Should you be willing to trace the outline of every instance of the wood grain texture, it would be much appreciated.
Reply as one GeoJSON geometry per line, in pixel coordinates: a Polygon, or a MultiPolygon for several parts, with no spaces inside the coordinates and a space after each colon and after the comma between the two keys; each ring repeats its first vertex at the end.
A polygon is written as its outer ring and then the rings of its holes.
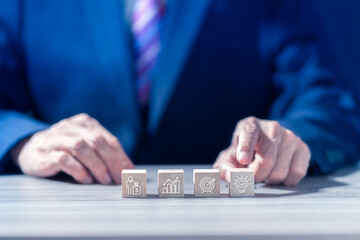
{"type": "Polygon", "coordinates": [[[11,237],[18,239],[29,236],[35,238],[45,237],[96,239],[116,239],[130,237],[134,239],[145,237],[152,239],[183,239],[188,236],[194,239],[254,239],[323,239],[360,239],[360,170],[359,166],[342,170],[330,176],[314,177],[305,178],[297,187],[268,187],[263,184],[257,184],[255,188],[255,196],[250,198],[229,198],[226,183],[221,182],[221,198],[194,198],[193,194],[192,169],[197,168],[207,168],[211,166],[174,166],[173,168],[185,168],[185,198],[172,198],[166,199],[157,197],[157,169],[162,168],[172,168],[168,166],[138,166],[139,169],[147,169],[148,181],[148,198],[121,198],[121,186],[81,185],[69,182],[65,179],[42,179],[19,175],[0,176],[0,238],[7,239],[11,237]]]}

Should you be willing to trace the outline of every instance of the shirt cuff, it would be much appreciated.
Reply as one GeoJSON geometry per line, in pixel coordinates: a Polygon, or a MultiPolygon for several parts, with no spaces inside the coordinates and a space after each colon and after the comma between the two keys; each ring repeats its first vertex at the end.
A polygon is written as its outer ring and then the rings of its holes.
{"type": "Polygon", "coordinates": [[[34,119],[27,115],[12,111],[8,111],[0,110],[0,132],[2,133],[0,136],[0,174],[4,173],[8,173],[19,172],[18,166],[16,167],[11,158],[10,153],[13,148],[23,139],[30,136],[39,131],[41,131],[49,127],[49,124],[44,123],[34,119]]]}

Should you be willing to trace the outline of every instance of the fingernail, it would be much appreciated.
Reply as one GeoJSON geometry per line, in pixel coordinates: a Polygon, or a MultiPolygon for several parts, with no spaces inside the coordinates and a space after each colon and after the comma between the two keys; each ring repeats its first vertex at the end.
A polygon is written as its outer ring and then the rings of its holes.
{"type": "Polygon", "coordinates": [[[87,177],[86,178],[84,181],[85,184],[91,184],[93,181],[93,179],[89,176],[87,177]]]}
{"type": "Polygon", "coordinates": [[[237,159],[240,163],[244,164],[248,164],[250,162],[250,158],[249,154],[245,151],[239,151],[237,155],[237,159]]]}
{"type": "Polygon", "coordinates": [[[103,179],[105,184],[110,184],[111,182],[111,176],[110,178],[109,174],[106,174],[103,179]]]}

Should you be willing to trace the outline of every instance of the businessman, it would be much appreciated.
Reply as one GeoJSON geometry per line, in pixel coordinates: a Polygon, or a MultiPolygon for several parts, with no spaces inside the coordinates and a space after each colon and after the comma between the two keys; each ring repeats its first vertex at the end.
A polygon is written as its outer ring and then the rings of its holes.
{"type": "Polygon", "coordinates": [[[135,164],[171,164],[214,163],[213,167],[220,169],[222,178],[229,181],[228,170],[232,168],[254,168],[256,183],[295,185],[307,174],[327,173],[358,160],[360,153],[357,144],[360,140],[360,117],[359,104],[337,74],[311,1],[265,1],[183,0],[75,1],[12,1],[0,0],[0,173],[19,171],[33,176],[46,177],[65,172],[81,183],[121,184],[121,169],[133,168],[135,164]]]}

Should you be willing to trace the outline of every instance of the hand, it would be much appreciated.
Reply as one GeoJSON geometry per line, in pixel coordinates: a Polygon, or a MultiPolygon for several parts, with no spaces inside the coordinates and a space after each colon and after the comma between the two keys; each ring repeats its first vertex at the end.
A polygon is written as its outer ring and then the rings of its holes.
{"type": "Polygon", "coordinates": [[[93,182],[93,175],[100,184],[110,184],[112,180],[119,185],[121,182],[121,177],[122,169],[132,169],[134,166],[124,151],[117,138],[100,125],[96,120],[85,114],[80,114],[75,116],[61,121],[53,125],[48,129],[35,134],[25,143],[20,143],[13,152],[16,156],[13,155],[14,160],[25,174],[40,177],[47,177],[55,175],[61,171],[70,175],[80,183],[89,184],[93,182]]]}
{"type": "Polygon", "coordinates": [[[304,142],[291,131],[280,126],[277,121],[261,120],[254,117],[249,117],[242,120],[238,123],[233,135],[231,146],[221,152],[218,157],[213,167],[220,169],[221,177],[229,182],[229,169],[234,168],[244,168],[248,167],[253,169],[255,173],[255,182],[265,182],[268,184],[278,184],[282,183],[289,186],[295,185],[306,175],[311,155],[309,148],[304,142]]]}

